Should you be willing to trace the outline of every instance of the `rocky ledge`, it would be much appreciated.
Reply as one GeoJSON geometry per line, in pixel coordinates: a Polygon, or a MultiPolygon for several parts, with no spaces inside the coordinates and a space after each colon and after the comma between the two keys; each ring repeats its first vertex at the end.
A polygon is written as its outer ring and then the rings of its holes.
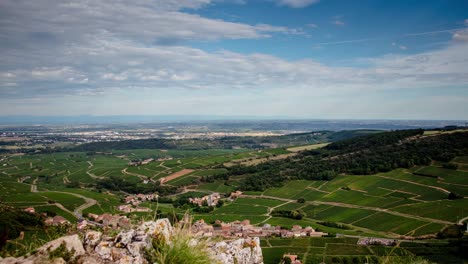
{"type": "MultiPolygon", "coordinates": [[[[34,254],[25,257],[0,259],[0,264],[19,264],[66,263],[71,259],[77,264],[112,263],[144,264],[148,263],[144,257],[144,250],[152,246],[152,239],[163,239],[170,244],[173,228],[168,219],[159,219],[159,220],[145,222],[135,228],[120,231],[116,237],[107,236],[98,231],[88,231],[81,237],[77,234],[63,237],[49,242],[36,250],[34,254]]],[[[263,264],[263,258],[260,246],[260,241],[258,237],[252,238],[240,238],[235,240],[216,242],[208,242],[207,250],[219,263],[234,264],[263,264]]]]}

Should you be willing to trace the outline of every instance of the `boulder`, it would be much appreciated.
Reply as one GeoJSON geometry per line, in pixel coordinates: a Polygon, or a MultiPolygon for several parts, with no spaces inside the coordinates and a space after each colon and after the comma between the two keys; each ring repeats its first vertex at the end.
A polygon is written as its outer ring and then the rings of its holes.
{"type": "Polygon", "coordinates": [[[102,237],[102,233],[97,231],[89,231],[85,234],[84,241],[84,245],[92,249],[99,243],[102,237]]]}
{"type": "Polygon", "coordinates": [[[95,248],[94,250],[101,259],[106,260],[113,260],[112,257],[111,250],[112,244],[111,242],[101,241],[95,248]]]}
{"type": "Polygon", "coordinates": [[[119,247],[125,247],[130,244],[131,244],[134,237],[136,233],[136,231],[132,229],[129,230],[123,231],[122,231],[119,233],[115,239],[115,240],[114,244],[117,245],[118,243],[119,247]]]}
{"type": "Polygon", "coordinates": [[[77,234],[73,235],[67,236],[65,236],[49,242],[44,245],[37,250],[41,254],[48,254],[46,253],[56,249],[62,244],[64,243],[68,251],[70,251],[74,250],[74,254],[73,256],[75,257],[79,255],[85,254],[85,250],[81,241],[81,240],[77,234]]]}
{"type": "Polygon", "coordinates": [[[223,241],[215,243],[210,246],[210,251],[214,258],[222,263],[227,264],[263,264],[263,258],[261,249],[260,245],[260,241],[258,237],[252,238],[241,238],[236,240],[230,241],[223,241]]]}

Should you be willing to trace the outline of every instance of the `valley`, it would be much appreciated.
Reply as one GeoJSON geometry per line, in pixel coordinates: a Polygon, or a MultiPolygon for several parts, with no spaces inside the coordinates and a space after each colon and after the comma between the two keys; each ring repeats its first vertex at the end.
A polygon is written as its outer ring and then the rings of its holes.
{"type": "MultiPolygon", "coordinates": [[[[71,223],[80,222],[84,218],[92,222],[91,215],[108,214],[126,216],[132,221],[152,219],[156,215],[181,219],[188,211],[194,221],[201,220],[208,224],[248,220],[252,226],[278,226],[284,229],[290,229],[296,226],[307,227],[328,234],[326,238],[263,237],[261,241],[266,263],[276,263],[283,253],[297,254],[305,263],[314,263],[319,259],[357,258],[356,261],[385,256],[387,247],[375,245],[358,245],[357,241],[364,238],[385,238],[398,240],[396,252],[388,253],[404,256],[417,254],[411,243],[430,243],[423,246],[447,247],[448,240],[439,240],[444,231],[458,225],[466,229],[468,201],[468,153],[462,152],[444,162],[432,158],[426,165],[416,164],[403,168],[388,169],[384,172],[361,174],[353,169],[351,174],[337,171],[327,179],[289,176],[298,175],[303,161],[329,164],[364,151],[380,151],[381,139],[361,149],[360,140],[365,138],[369,142],[383,134],[374,132],[356,137],[351,131],[348,138],[335,144],[323,138],[324,133],[304,136],[311,144],[292,145],[274,142],[276,148],[218,148],[200,149],[157,149],[129,148],[107,149],[101,152],[91,151],[84,145],[78,147],[86,151],[59,150],[48,153],[6,154],[1,157],[0,172],[0,200],[3,205],[19,208],[34,208],[35,212],[60,215],[71,223]],[[136,206],[127,205],[129,212],[119,210],[131,194],[157,194],[157,200],[138,201],[136,206]],[[283,175],[279,182],[268,182],[260,188],[244,188],[247,182],[265,177],[265,173],[283,175]],[[193,205],[189,200],[219,194],[222,204],[193,205]],[[295,162],[299,165],[292,170],[287,167],[295,162]],[[285,178],[283,171],[292,173],[285,178]],[[321,158],[315,155],[326,155],[321,158]]],[[[412,138],[409,134],[402,139],[394,132],[385,132],[389,135],[397,135],[396,144],[389,138],[383,138],[395,147],[441,136],[450,135],[466,139],[466,131],[452,133],[432,133],[412,138]]],[[[428,257],[434,261],[442,257],[436,251],[428,257]]],[[[461,142],[456,151],[462,151],[466,146],[461,142]]],[[[285,142],[280,136],[278,142],[285,142]]]]}

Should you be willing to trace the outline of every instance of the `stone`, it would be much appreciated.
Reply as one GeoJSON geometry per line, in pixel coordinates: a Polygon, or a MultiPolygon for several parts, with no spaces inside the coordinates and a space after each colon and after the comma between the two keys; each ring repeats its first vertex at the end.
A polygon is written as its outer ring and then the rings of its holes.
{"type": "Polygon", "coordinates": [[[53,251],[63,243],[65,243],[65,245],[68,251],[72,251],[73,250],[75,251],[73,256],[75,257],[79,255],[85,254],[85,250],[81,241],[81,240],[77,234],[69,236],[65,236],[49,242],[44,245],[37,250],[41,254],[46,254],[48,250],[49,251],[53,251]]]}
{"type": "Polygon", "coordinates": [[[129,252],[133,257],[137,257],[141,256],[141,254],[144,248],[147,248],[147,244],[144,242],[134,242],[128,245],[127,244],[127,248],[129,252]]]}
{"type": "Polygon", "coordinates": [[[115,239],[115,244],[119,244],[125,247],[126,246],[132,242],[133,238],[135,235],[136,231],[132,229],[129,230],[120,232],[115,239]]]}
{"type": "Polygon", "coordinates": [[[85,234],[84,241],[84,245],[93,249],[100,241],[102,237],[102,233],[97,231],[89,231],[85,234]]]}
{"type": "Polygon", "coordinates": [[[103,241],[102,241],[95,247],[95,251],[100,258],[106,260],[112,260],[111,249],[112,243],[103,241]]]}
{"type": "Polygon", "coordinates": [[[210,251],[214,258],[222,263],[229,264],[263,264],[263,257],[260,245],[260,241],[258,237],[252,238],[243,238],[231,241],[223,241],[215,243],[210,246],[210,251]]]}

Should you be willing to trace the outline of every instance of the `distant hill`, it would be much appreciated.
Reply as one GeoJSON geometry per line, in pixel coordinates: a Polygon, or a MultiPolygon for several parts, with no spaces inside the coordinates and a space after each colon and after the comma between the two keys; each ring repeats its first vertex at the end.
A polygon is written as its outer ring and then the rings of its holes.
{"type": "Polygon", "coordinates": [[[137,149],[182,149],[186,150],[205,149],[230,149],[234,148],[259,149],[267,148],[273,146],[278,147],[302,145],[336,141],[381,132],[378,130],[351,130],[337,132],[327,131],[323,131],[303,133],[299,133],[280,136],[250,137],[226,137],[215,139],[183,139],[179,140],[165,139],[155,139],[128,140],[105,142],[96,142],[83,144],[72,148],[71,151],[99,151],[99,152],[116,150],[137,149]]]}

